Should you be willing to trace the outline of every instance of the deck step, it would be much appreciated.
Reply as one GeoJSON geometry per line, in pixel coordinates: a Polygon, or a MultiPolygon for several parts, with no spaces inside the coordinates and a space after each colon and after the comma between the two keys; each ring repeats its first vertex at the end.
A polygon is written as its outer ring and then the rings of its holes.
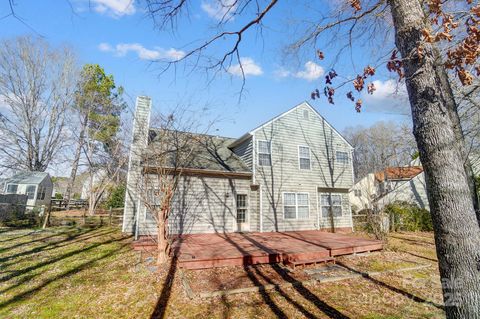
{"type": "Polygon", "coordinates": [[[317,264],[326,263],[324,264],[331,262],[335,264],[335,258],[333,257],[324,257],[326,258],[321,258],[306,260],[293,260],[295,261],[289,260],[284,260],[284,264],[288,266],[290,266],[294,269],[298,266],[302,265],[303,266],[312,264],[316,265],[317,264]]]}

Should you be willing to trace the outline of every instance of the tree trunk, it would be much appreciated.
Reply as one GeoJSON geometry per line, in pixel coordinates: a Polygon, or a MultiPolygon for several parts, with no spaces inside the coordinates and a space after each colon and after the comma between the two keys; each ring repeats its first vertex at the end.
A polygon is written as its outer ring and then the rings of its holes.
{"type": "Polygon", "coordinates": [[[437,49],[434,52],[436,60],[436,71],[439,78],[442,89],[439,93],[442,94],[442,97],[446,104],[454,129],[456,140],[456,144],[461,152],[463,165],[467,176],[473,204],[476,214],[477,220],[480,226],[480,209],[477,189],[475,181],[475,176],[469,157],[469,153],[466,146],[457,105],[455,101],[453,92],[449,82],[448,76],[437,49]]]}
{"type": "Polygon", "coordinates": [[[157,248],[158,252],[157,259],[157,265],[161,265],[166,263],[168,259],[167,248],[168,248],[168,244],[166,236],[166,232],[164,212],[162,208],[158,211],[157,220],[157,248]]]}
{"type": "Polygon", "coordinates": [[[435,239],[447,318],[479,318],[480,300],[480,229],[475,212],[466,172],[463,163],[463,157],[451,115],[452,109],[446,104],[455,103],[450,90],[445,90],[444,85],[450,86],[439,75],[438,70],[444,67],[436,65],[435,52],[431,45],[425,45],[425,58],[419,59],[415,54],[418,44],[422,39],[422,30],[425,26],[426,19],[419,0],[390,0],[392,16],[395,28],[396,45],[404,59],[406,84],[412,111],[414,133],[425,173],[428,197],[434,226],[435,239]]]}
{"type": "Polygon", "coordinates": [[[81,129],[77,146],[75,153],[74,162],[73,160],[70,178],[64,198],[66,202],[66,210],[70,210],[70,205],[69,203],[71,196],[78,169],[81,152],[82,147],[83,147],[85,136],[85,132],[88,120],[88,114],[86,114],[81,129]]]}

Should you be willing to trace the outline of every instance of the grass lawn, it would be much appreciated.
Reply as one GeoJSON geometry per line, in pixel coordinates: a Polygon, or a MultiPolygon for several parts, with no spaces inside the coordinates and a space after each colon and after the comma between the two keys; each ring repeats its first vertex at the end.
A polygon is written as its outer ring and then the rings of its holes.
{"type": "Polygon", "coordinates": [[[443,318],[444,314],[440,305],[442,300],[432,234],[424,233],[399,233],[391,235],[386,251],[363,256],[342,257],[339,261],[347,267],[364,272],[375,272],[374,275],[327,283],[298,284],[292,287],[280,287],[267,292],[246,293],[205,299],[200,297],[188,298],[183,287],[186,280],[193,287],[202,280],[201,276],[212,276],[212,271],[219,271],[225,278],[225,272],[231,272],[232,277],[246,277],[252,282],[269,280],[263,274],[273,273],[275,266],[221,269],[206,271],[180,271],[169,265],[156,272],[130,248],[131,238],[123,235],[118,229],[106,227],[94,228],[56,227],[45,231],[29,229],[16,229],[0,228],[0,318],[225,318],[317,318],[443,318]],[[396,269],[426,264],[426,268],[396,273],[396,269]]]}

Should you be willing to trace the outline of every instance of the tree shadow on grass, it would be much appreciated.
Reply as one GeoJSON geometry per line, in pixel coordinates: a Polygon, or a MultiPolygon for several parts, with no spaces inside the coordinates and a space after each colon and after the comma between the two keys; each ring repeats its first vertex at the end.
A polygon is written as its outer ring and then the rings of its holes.
{"type": "Polygon", "coordinates": [[[357,270],[341,262],[337,262],[337,264],[355,273],[360,274],[364,278],[371,281],[375,284],[386,288],[394,292],[402,295],[418,303],[422,303],[431,305],[441,310],[445,310],[443,305],[438,304],[423,298],[417,296],[409,292],[391,285],[382,281],[372,277],[367,273],[357,270]]]}
{"type": "Polygon", "coordinates": [[[99,229],[89,229],[83,232],[79,232],[73,235],[69,234],[67,238],[62,239],[58,241],[50,242],[40,246],[38,246],[29,250],[20,252],[16,254],[12,255],[8,255],[4,257],[0,258],[0,263],[3,263],[3,266],[7,267],[16,262],[15,258],[24,257],[29,255],[43,252],[68,246],[69,245],[75,244],[81,241],[90,240],[96,237],[103,236],[116,232],[116,230],[110,229],[112,230],[96,231],[99,229]],[[82,237],[92,232],[96,233],[86,237],[82,237]],[[10,264],[5,262],[10,260],[14,260],[10,264]]]}
{"type": "Polygon", "coordinates": [[[15,280],[15,284],[1,290],[0,293],[4,293],[25,283],[29,281],[38,275],[32,275],[24,276],[30,272],[41,268],[58,262],[70,257],[74,256],[78,254],[87,252],[100,246],[122,241],[130,237],[123,237],[111,239],[106,241],[91,244],[86,247],[80,248],[66,253],[50,259],[46,260],[31,266],[19,270],[15,270],[7,275],[0,277],[0,282],[5,282],[20,276],[22,276],[21,278],[15,280]]]}
{"type": "MultiPolygon", "coordinates": [[[[30,297],[34,294],[38,292],[45,287],[52,283],[62,279],[67,278],[84,270],[92,266],[97,262],[112,256],[122,250],[124,247],[129,245],[129,243],[123,243],[120,247],[94,258],[84,262],[72,269],[63,272],[59,274],[47,279],[40,284],[34,287],[12,297],[11,298],[0,303],[0,310],[12,304],[23,300],[30,297]]],[[[123,241],[127,238],[122,238],[123,241]]]]}
{"type": "MultiPolygon", "coordinates": [[[[6,239],[0,240],[0,243],[13,241],[17,240],[21,238],[27,237],[32,235],[33,231],[29,231],[25,233],[16,237],[7,237],[6,239]]],[[[9,231],[6,231],[4,232],[0,231],[0,236],[8,236],[8,234],[3,235],[5,234],[2,233],[6,233],[9,231]]]]}
{"type": "MultiPolygon", "coordinates": [[[[298,281],[293,277],[286,271],[276,263],[272,264],[272,268],[286,281],[292,284],[293,289],[294,289],[308,301],[312,303],[323,313],[331,318],[335,318],[348,319],[349,317],[345,315],[319,298],[318,296],[313,293],[299,281],[298,281]]],[[[244,234],[244,238],[263,249],[263,245],[255,240],[244,234]]]]}
{"type": "Polygon", "coordinates": [[[166,276],[162,286],[162,290],[156,304],[154,309],[150,317],[152,319],[160,319],[164,318],[173,287],[173,284],[177,270],[178,260],[177,258],[182,244],[182,238],[180,237],[177,239],[179,243],[175,243],[174,247],[172,247],[172,256],[169,268],[166,276]]]}
{"type": "MultiPolygon", "coordinates": [[[[25,245],[27,245],[40,241],[44,241],[44,240],[60,236],[62,236],[69,233],[68,231],[65,231],[61,232],[56,232],[53,234],[49,236],[39,238],[26,241],[9,246],[8,247],[0,248],[0,253],[3,253],[13,249],[15,249],[25,245]]],[[[35,234],[37,233],[33,232],[29,234],[30,236],[35,234]]]]}

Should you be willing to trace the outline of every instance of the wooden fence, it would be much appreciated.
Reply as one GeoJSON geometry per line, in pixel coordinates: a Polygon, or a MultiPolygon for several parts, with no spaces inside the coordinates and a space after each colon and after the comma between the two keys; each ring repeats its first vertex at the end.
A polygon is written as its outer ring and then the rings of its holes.
{"type": "Polygon", "coordinates": [[[79,209],[88,207],[88,201],[83,199],[71,199],[68,203],[66,200],[62,199],[52,199],[51,201],[51,205],[53,210],[64,210],[68,206],[71,208],[75,209],[79,209]]]}
{"type": "Polygon", "coordinates": [[[123,208],[114,208],[116,209],[102,210],[96,210],[94,215],[88,215],[86,210],[62,211],[52,212],[49,222],[50,226],[64,226],[68,225],[89,226],[111,226],[118,227],[122,225],[123,219],[123,208]]]}

